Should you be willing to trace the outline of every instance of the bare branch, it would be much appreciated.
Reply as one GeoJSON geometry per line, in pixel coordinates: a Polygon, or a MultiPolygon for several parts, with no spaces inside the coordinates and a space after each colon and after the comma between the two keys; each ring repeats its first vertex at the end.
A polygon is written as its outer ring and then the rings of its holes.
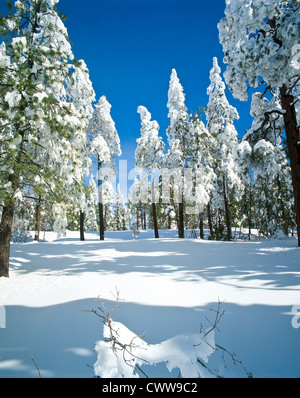
{"type": "Polygon", "coordinates": [[[290,94],[292,93],[292,91],[296,86],[300,80],[300,76],[295,80],[294,85],[293,83],[289,89],[288,89],[287,93],[290,94]]]}
{"type": "Polygon", "coordinates": [[[224,309],[220,314],[220,307],[222,302],[218,299],[218,306],[217,310],[210,309],[212,310],[210,311],[216,312],[216,316],[214,321],[212,324],[206,316],[206,318],[209,323],[210,323],[211,327],[204,335],[205,338],[211,331],[215,329],[220,330],[217,327],[217,326],[219,323],[221,318],[224,314],[225,313],[224,309]]]}
{"type": "Polygon", "coordinates": [[[36,363],[32,355],[31,358],[31,359],[35,366],[38,372],[39,377],[42,378],[39,368],[36,363]]]}

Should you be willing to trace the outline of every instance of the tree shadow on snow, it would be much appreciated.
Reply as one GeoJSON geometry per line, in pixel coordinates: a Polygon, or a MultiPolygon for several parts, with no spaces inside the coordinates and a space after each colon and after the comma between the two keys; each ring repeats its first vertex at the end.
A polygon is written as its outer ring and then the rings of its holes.
{"type": "MultiPolygon", "coordinates": [[[[0,377],[39,377],[33,358],[40,371],[41,377],[49,377],[94,378],[93,366],[97,359],[94,347],[97,340],[103,340],[101,319],[89,311],[101,305],[97,299],[92,298],[43,307],[6,306],[6,329],[0,329],[0,377]]],[[[256,377],[299,377],[300,369],[300,345],[295,343],[299,337],[299,331],[291,326],[291,317],[287,315],[288,306],[266,306],[262,305],[240,306],[229,303],[221,303],[221,309],[225,312],[216,331],[215,342],[238,356],[238,360],[242,361],[242,366],[234,366],[229,355],[214,355],[209,363],[214,369],[220,369],[220,376],[235,377],[246,377],[244,367],[256,377]]],[[[113,319],[123,324],[150,344],[156,344],[180,334],[189,333],[197,333],[203,327],[209,327],[206,317],[213,321],[217,303],[211,303],[202,307],[192,308],[157,306],[148,306],[132,303],[120,302],[118,307],[111,315],[113,319]]],[[[149,377],[178,377],[178,369],[174,369],[170,374],[164,364],[145,368],[149,377]]],[[[109,300],[104,300],[105,308],[112,309],[116,303],[109,300]]]]}
{"type": "Polygon", "coordinates": [[[79,275],[85,272],[102,273],[109,273],[118,275],[132,272],[157,276],[171,275],[174,280],[200,283],[204,280],[223,284],[253,288],[265,287],[272,289],[286,288],[291,289],[296,288],[300,284],[299,261],[299,251],[294,240],[275,243],[271,241],[253,242],[224,242],[193,240],[167,239],[162,240],[150,239],[125,241],[89,241],[68,243],[64,241],[60,242],[23,244],[13,244],[11,249],[10,268],[19,274],[23,274],[40,271],[44,276],[56,274],[61,275],[79,275]]]}

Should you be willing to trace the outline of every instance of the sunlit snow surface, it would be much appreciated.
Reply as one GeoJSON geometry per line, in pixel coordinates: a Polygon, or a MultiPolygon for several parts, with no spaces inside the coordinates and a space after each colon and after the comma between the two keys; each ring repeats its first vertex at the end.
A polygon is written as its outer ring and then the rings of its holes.
{"type": "MultiPolygon", "coordinates": [[[[194,239],[178,239],[176,231],[160,231],[160,239],[154,239],[153,231],[142,231],[135,240],[129,231],[119,232],[107,232],[105,241],[100,241],[97,233],[85,233],[85,242],[79,241],[79,233],[69,232],[65,238],[57,240],[55,234],[47,233],[40,242],[16,243],[11,246],[10,278],[0,278],[0,306],[5,317],[5,327],[0,328],[0,377],[38,377],[37,370],[31,358],[33,357],[43,377],[93,377],[97,354],[94,350],[96,342],[103,340],[103,325],[100,318],[85,310],[97,309],[100,305],[99,295],[108,309],[114,306],[114,295],[118,289],[121,298],[118,308],[112,312],[111,317],[150,346],[186,336],[200,335],[200,329],[209,327],[208,319],[213,322],[219,299],[222,303],[221,310],[225,312],[214,335],[215,343],[235,353],[249,372],[255,377],[300,377],[300,321],[297,310],[300,300],[300,254],[295,238],[268,240],[259,240],[222,242],[194,239]]],[[[209,360],[221,376],[247,377],[242,366],[233,366],[229,358],[214,360],[214,353],[209,360]]],[[[174,368],[172,372],[169,360],[169,370],[165,363],[147,367],[147,375],[155,377],[178,377],[179,369],[174,368]]]]}

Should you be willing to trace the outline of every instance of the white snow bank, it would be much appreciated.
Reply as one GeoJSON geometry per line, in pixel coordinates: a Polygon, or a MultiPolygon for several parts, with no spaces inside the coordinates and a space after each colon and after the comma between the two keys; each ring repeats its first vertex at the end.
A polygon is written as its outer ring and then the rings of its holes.
{"type": "MultiPolygon", "coordinates": [[[[11,244],[10,278],[0,278],[0,314],[4,317],[0,323],[0,377],[38,377],[36,369],[31,359],[31,354],[37,363],[43,377],[94,377],[93,365],[97,358],[94,352],[95,342],[100,339],[99,318],[81,311],[93,308],[99,295],[109,308],[113,292],[117,287],[122,301],[114,314],[116,320],[140,336],[146,334],[144,343],[152,347],[167,341],[172,345],[174,336],[192,336],[220,298],[225,314],[220,323],[220,332],[215,334],[215,342],[237,354],[254,377],[300,377],[300,328],[295,328],[300,322],[298,307],[300,303],[300,251],[295,238],[229,242],[222,242],[194,239],[177,239],[177,231],[160,231],[160,239],[153,239],[153,231],[142,231],[135,240],[130,231],[107,233],[105,241],[99,241],[99,233],[87,233],[85,242],[79,241],[79,232],[68,232],[64,239],[57,240],[54,233],[41,234],[41,242],[15,243],[11,244]]],[[[163,361],[153,367],[150,377],[178,377],[178,371],[169,372],[163,361]]],[[[229,373],[226,367],[226,376],[237,377],[236,368],[229,373]]],[[[209,366],[214,360],[214,354],[209,357],[209,366]]],[[[217,361],[215,369],[221,365],[217,361]]],[[[246,377],[244,372],[238,376],[246,377]]],[[[164,361],[171,359],[163,356],[164,361]]]]}
{"type": "Polygon", "coordinates": [[[95,347],[98,357],[94,367],[95,375],[104,378],[126,378],[139,377],[138,372],[136,370],[136,365],[142,366],[144,364],[154,365],[161,362],[166,362],[167,369],[171,372],[174,368],[178,368],[183,378],[209,377],[210,373],[201,363],[203,360],[206,364],[210,356],[214,351],[215,347],[214,336],[214,330],[207,334],[203,333],[195,334],[190,333],[178,335],[172,338],[157,344],[148,344],[142,339],[132,332],[125,326],[122,323],[111,321],[109,326],[106,322],[103,329],[103,336],[105,341],[100,340],[96,343],[95,347]]]}

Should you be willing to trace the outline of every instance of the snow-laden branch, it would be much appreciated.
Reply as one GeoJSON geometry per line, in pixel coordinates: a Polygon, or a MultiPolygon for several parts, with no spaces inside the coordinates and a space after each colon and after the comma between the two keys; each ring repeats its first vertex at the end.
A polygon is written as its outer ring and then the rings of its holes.
{"type": "MultiPolygon", "coordinates": [[[[217,310],[211,310],[215,312],[215,318],[212,323],[206,318],[211,326],[206,330],[202,330],[202,325],[199,333],[188,333],[180,334],[156,344],[148,344],[142,337],[137,335],[126,327],[124,324],[114,321],[111,317],[113,310],[117,308],[119,300],[120,300],[118,291],[116,297],[116,304],[111,310],[107,310],[100,298],[101,306],[96,310],[88,310],[101,318],[104,324],[103,331],[103,340],[96,341],[95,350],[97,354],[97,360],[94,365],[95,376],[103,378],[139,378],[139,371],[144,376],[148,377],[142,369],[143,365],[155,365],[164,361],[169,372],[175,369],[179,369],[180,374],[183,378],[214,377],[220,377],[217,371],[211,368],[209,364],[209,360],[213,353],[218,350],[222,350],[223,360],[226,353],[232,360],[234,365],[238,364],[242,365],[242,362],[238,360],[235,354],[215,343],[215,331],[218,330],[218,325],[225,312],[220,310],[221,304],[219,300],[217,310]]],[[[249,377],[249,374],[244,367],[245,372],[249,377]]]]}

